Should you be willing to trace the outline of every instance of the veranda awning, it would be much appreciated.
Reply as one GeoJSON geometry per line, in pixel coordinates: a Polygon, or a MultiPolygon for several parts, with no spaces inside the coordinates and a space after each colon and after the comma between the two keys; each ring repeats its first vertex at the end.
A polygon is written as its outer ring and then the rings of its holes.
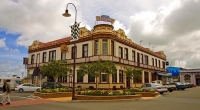
{"type": "Polygon", "coordinates": [[[172,76],[172,73],[167,73],[159,72],[155,72],[159,75],[164,76],[172,76]]]}

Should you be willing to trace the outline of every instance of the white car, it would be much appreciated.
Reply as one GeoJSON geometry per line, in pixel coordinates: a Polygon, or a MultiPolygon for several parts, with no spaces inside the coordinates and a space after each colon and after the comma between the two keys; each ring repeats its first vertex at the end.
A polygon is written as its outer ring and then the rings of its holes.
{"type": "Polygon", "coordinates": [[[42,88],[41,87],[37,87],[36,85],[29,83],[25,83],[23,84],[22,84],[18,86],[15,87],[15,90],[20,92],[29,91],[38,91],[42,88]]]}
{"type": "Polygon", "coordinates": [[[163,94],[163,93],[168,91],[169,90],[165,87],[159,84],[153,83],[148,83],[146,84],[145,84],[140,88],[145,89],[153,89],[161,94],[163,94]]]}

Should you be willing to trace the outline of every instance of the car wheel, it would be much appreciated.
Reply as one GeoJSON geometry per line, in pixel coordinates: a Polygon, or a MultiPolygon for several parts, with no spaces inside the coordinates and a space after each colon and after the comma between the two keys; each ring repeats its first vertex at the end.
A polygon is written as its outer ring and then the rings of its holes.
{"type": "Polygon", "coordinates": [[[19,92],[23,92],[24,91],[21,87],[21,89],[19,89],[19,92]]]}
{"type": "Polygon", "coordinates": [[[169,90],[169,92],[172,92],[174,90],[169,90]]]}
{"type": "Polygon", "coordinates": [[[183,88],[182,90],[184,90],[183,88]]]}
{"type": "Polygon", "coordinates": [[[165,92],[160,92],[160,94],[163,94],[165,92]]]}
{"type": "Polygon", "coordinates": [[[35,90],[38,92],[41,90],[39,89],[35,90]]]}

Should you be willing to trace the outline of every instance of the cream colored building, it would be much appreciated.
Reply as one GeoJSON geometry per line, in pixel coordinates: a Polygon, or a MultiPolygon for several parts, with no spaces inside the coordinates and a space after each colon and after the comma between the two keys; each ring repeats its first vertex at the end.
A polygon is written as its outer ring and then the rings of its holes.
{"type": "MultiPolygon", "coordinates": [[[[145,48],[141,46],[136,44],[129,39],[127,37],[122,29],[116,31],[112,29],[115,28],[111,25],[105,24],[99,24],[94,26],[93,30],[88,30],[84,27],[80,28],[79,33],[79,40],[76,41],[77,50],[76,59],[76,68],[77,70],[80,64],[101,60],[106,61],[111,61],[115,62],[117,69],[116,75],[110,75],[102,74],[100,78],[96,79],[91,77],[87,75],[82,78],[75,77],[75,87],[80,86],[88,88],[90,86],[95,87],[95,82],[97,79],[99,83],[98,86],[100,88],[113,88],[113,85],[120,89],[120,86],[127,87],[134,87],[136,82],[138,87],[142,84],[151,82],[152,80],[161,79],[163,78],[159,76],[155,73],[156,71],[165,72],[166,70],[165,63],[166,65],[166,57],[163,51],[155,52],[151,51],[149,48],[145,48]],[[134,81],[131,79],[128,81],[124,72],[125,67],[129,67],[140,68],[143,70],[142,74],[142,78],[134,81]]],[[[29,53],[28,71],[29,75],[33,73],[33,71],[37,64],[39,67],[53,59],[56,60],[60,60],[67,59],[71,67],[73,66],[73,62],[74,46],[73,42],[70,42],[70,37],[60,39],[45,43],[37,41],[34,41],[32,45],[29,48],[29,53]],[[61,53],[60,48],[62,44],[66,44],[68,48],[68,52],[65,54],[61,53]]],[[[69,74],[67,77],[61,77],[57,80],[65,85],[71,86],[72,82],[72,75],[69,74]]],[[[35,78],[35,83],[39,82],[35,78]]]]}

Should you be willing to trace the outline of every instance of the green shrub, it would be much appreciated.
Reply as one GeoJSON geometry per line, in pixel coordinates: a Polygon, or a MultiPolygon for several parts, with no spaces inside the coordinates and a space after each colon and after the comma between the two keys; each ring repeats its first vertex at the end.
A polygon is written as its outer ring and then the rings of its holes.
{"type": "Polygon", "coordinates": [[[108,96],[123,95],[135,95],[135,92],[128,91],[124,91],[120,90],[121,91],[113,90],[87,90],[79,92],[79,95],[85,95],[100,96],[108,96]]]}

